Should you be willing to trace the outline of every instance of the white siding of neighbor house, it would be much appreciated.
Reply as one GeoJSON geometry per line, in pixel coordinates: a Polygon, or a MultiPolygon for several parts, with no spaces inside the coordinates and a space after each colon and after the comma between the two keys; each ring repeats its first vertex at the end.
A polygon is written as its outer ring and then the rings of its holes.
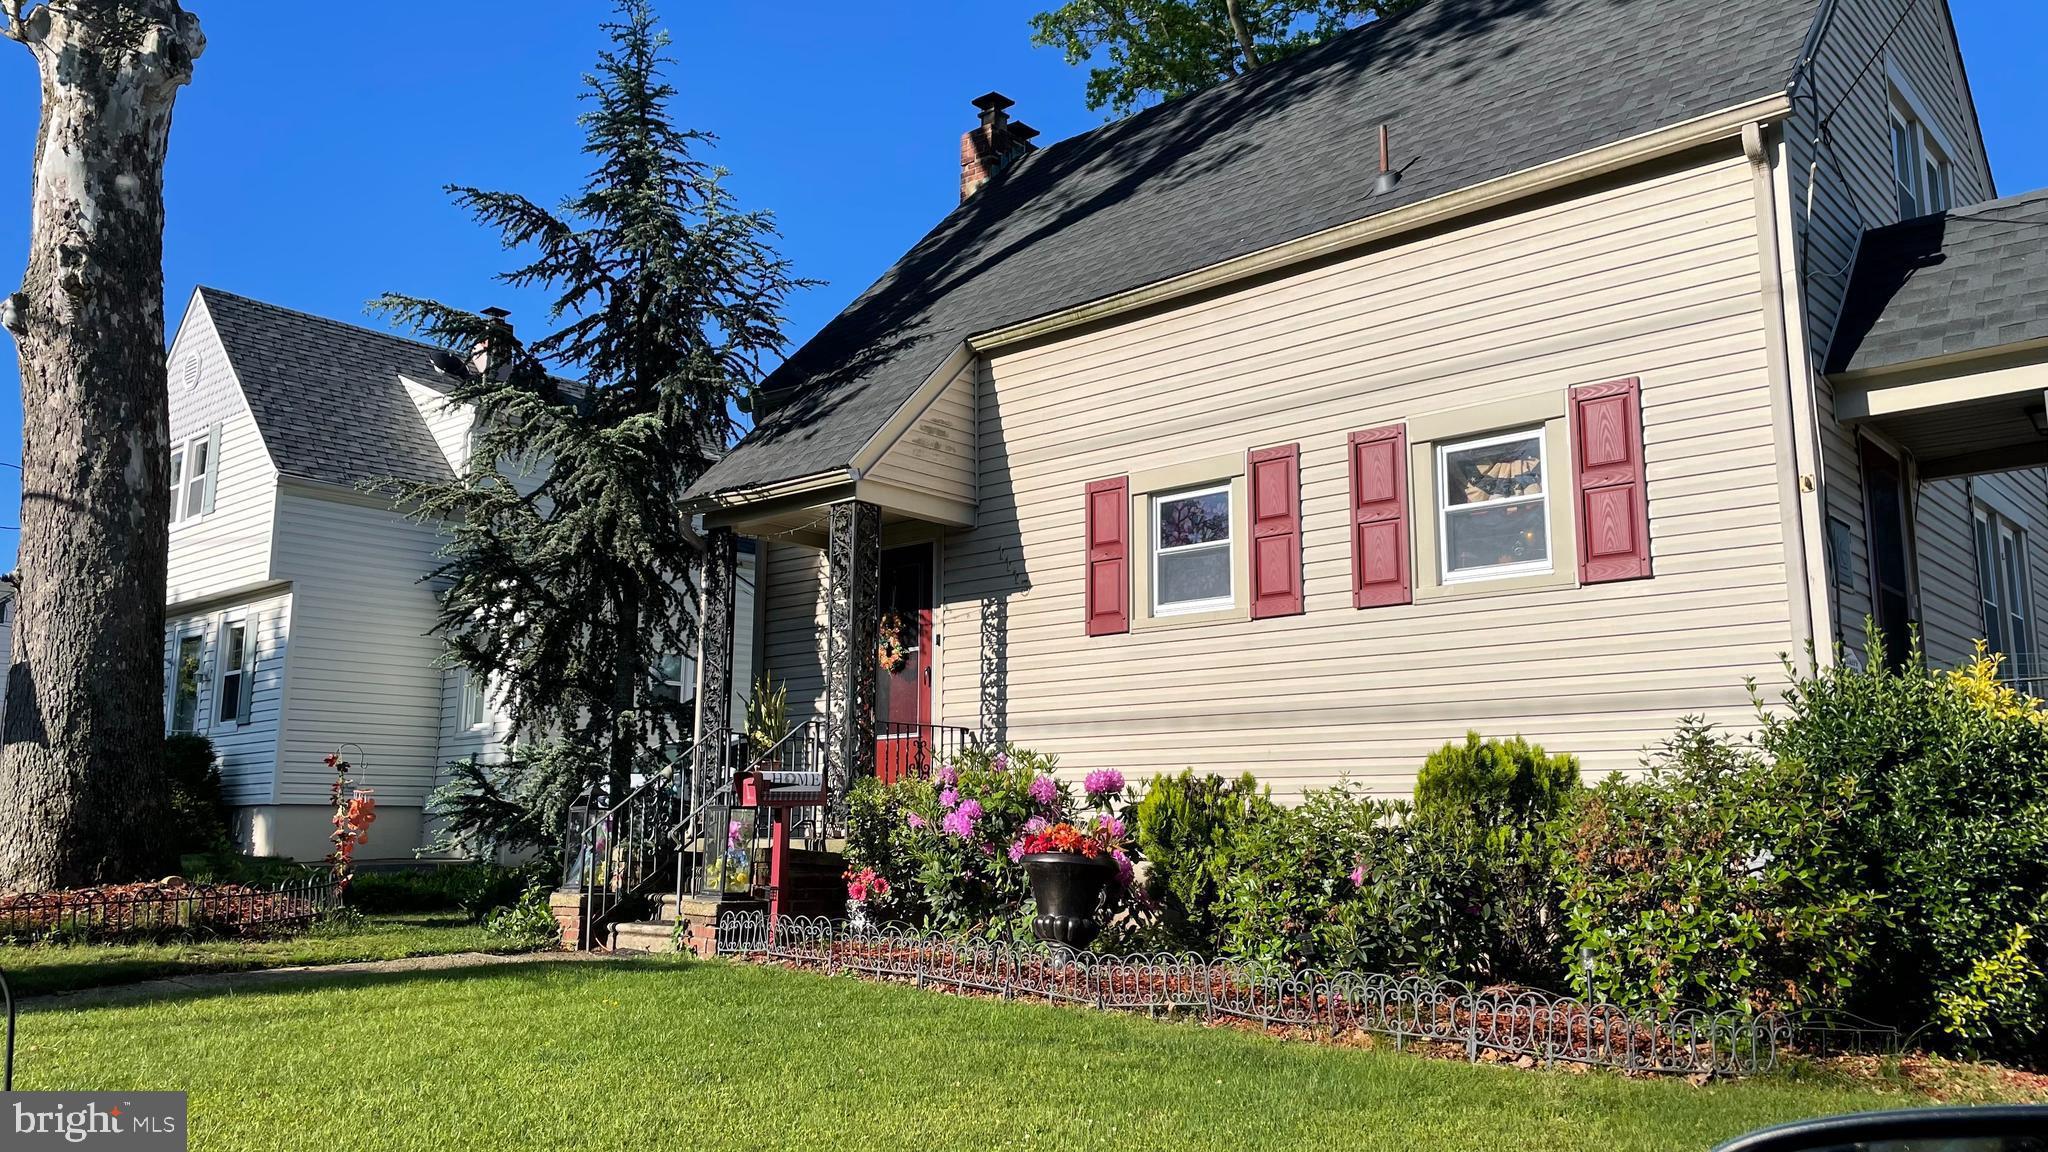
{"type": "MultiPolygon", "coordinates": [[[[1582,757],[1591,774],[1627,768],[1689,712],[1740,728],[1754,721],[1743,678],[1773,679],[1792,640],[1767,372],[1755,207],[1748,168],[1732,143],[1727,152],[1553,203],[1379,249],[1179,307],[989,358],[980,387],[978,526],[945,542],[940,723],[978,724],[983,599],[1007,595],[1007,734],[1019,743],[1059,754],[1064,771],[1254,770],[1282,796],[1347,778],[1380,792],[1405,793],[1426,753],[1467,730],[1521,735],[1582,757]],[[1346,436],[1350,431],[1625,377],[1641,378],[1654,579],[1597,585],[1493,592],[1362,611],[1352,608],[1346,436]],[[1289,442],[1300,444],[1306,615],[1083,635],[1083,490],[1088,481],[1289,442]]],[[[769,570],[769,662],[778,667],[817,625],[815,560],[778,546],[769,570]]],[[[1552,498],[1569,500],[1569,464],[1551,461],[1552,498]]],[[[1426,484],[1411,483],[1412,518],[1430,515],[1426,484]]],[[[1571,539],[1557,540],[1554,562],[1574,572],[1571,539]]]]}
{"type": "Polygon", "coordinates": [[[251,600],[211,605],[195,611],[171,613],[167,619],[166,648],[167,681],[179,638],[196,632],[205,639],[198,688],[199,724],[195,731],[211,740],[221,770],[226,797],[234,806],[271,802],[284,691],[287,640],[291,624],[292,598],[289,594],[273,594],[251,600]],[[256,644],[253,661],[250,717],[237,725],[217,720],[224,625],[232,618],[251,620],[256,644]]]}
{"type": "Polygon", "coordinates": [[[868,472],[868,477],[971,505],[976,497],[977,475],[976,394],[977,365],[970,359],[955,375],[926,410],[868,472]]]}
{"type": "Polygon", "coordinates": [[[174,446],[220,425],[213,511],[196,520],[175,523],[171,526],[167,602],[175,607],[269,580],[270,535],[275,509],[277,474],[201,299],[196,295],[169,355],[169,433],[174,446]],[[188,386],[187,365],[195,359],[199,365],[197,384],[188,386]]]}
{"type": "Polygon", "coordinates": [[[343,744],[360,745],[361,755],[350,752],[358,785],[375,789],[381,804],[417,807],[434,784],[443,711],[442,641],[430,634],[436,615],[435,591],[424,580],[442,539],[434,526],[414,523],[345,490],[292,486],[280,492],[274,563],[276,574],[294,585],[294,618],[278,800],[287,804],[325,801],[332,776],[322,760],[343,744]]]}
{"type": "MultiPolygon", "coordinates": [[[[1827,353],[1862,231],[1896,221],[1889,120],[1893,74],[1902,75],[1920,104],[1933,113],[1934,127],[1961,153],[1950,157],[1957,205],[1988,199],[1994,194],[1987,159],[1969,108],[1963,69],[1952,38],[1947,7],[1941,0],[1904,7],[1889,0],[1842,0],[1815,59],[1811,98],[1798,100],[1788,132],[1793,218],[1805,235],[1809,351],[1817,382],[1828,514],[1846,524],[1852,540],[1845,582],[1829,582],[1839,639],[1854,654],[1862,653],[1864,620],[1873,609],[1856,432],[1834,423],[1831,388],[1817,372],[1827,353]],[[1820,114],[1832,108],[1827,149],[1813,148],[1820,114]],[[1810,226],[1807,215],[1808,173],[1817,159],[1810,226]]],[[[1932,662],[1949,665],[1966,657],[1981,631],[1971,511],[1972,492],[1989,492],[2037,535],[2030,545],[2036,587],[2048,576],[2048,556],[2038,535],[2048,528],[2048,471],[2037,470],[1925,482],[1913,494],[1917,606],[1925,648],[1932,662]]]]}

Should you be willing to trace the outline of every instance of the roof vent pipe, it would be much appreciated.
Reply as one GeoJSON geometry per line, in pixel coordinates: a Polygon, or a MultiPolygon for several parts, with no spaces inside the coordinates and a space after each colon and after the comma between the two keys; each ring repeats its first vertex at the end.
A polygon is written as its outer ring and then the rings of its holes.
{"type": "Polygon", "coordinates": [[[1379,156],[1379,170],[1374,186],[1374,195],[1385,195],[1394,191],[1400,185],[1401,173],[1390,166],[1390,134],[1388,124],[1380,123],[1378,130],[1379,156]]]}

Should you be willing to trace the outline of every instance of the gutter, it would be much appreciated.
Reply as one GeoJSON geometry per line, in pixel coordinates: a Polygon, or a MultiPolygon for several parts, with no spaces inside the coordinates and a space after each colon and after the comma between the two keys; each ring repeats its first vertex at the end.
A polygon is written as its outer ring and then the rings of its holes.
{"type": "Polygon", "coordinates": [[[1759,251],[1764,328],[1776,457],[1791,634],[1795,653],[1814,650],[1815,638],[1804,493],[1814,489],[1814,476],[1800,472],[1795,401],[1789,342],[1772,160],[1761,123],[1750,123],[1741,128],[1743,152],[1750,165],[1759,251]]]}

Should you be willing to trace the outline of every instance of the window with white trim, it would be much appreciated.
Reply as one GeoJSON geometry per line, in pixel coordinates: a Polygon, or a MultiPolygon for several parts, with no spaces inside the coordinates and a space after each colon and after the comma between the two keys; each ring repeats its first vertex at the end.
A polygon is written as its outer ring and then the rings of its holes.
{"type": "Polygon", "coordinates": [[[1545,433],[1541,426],[1498,435],[1439,443],[1436,447],[1436,504],[1441,579],[1445,584],[1551,572],[1545,433]]]}
{"type": "Polygon", "coordinates": [[[205,511],[206,490],[209,474],[215,465],[213,436],[208,432],[193,437],[172,449],[170,474],[171,522],[176,523],[199,518],[205,511]]]}
{"type": "Polygon", "coordinates": [[[688,657],[679,651],[664,652],[659,658],[653,690],[656,695],[669,701],[678,702],[692,698],[694,694],[694,668],[688,657]]]}
{"type": "Polygon", "coordinates": [[[1235,603],[1232,509],[1232,484],[1225,483],[1155,495],[1151,499],[1152,562],[1151,581],[1153,615],[1159,616],[1232,609],[1235,603]]]}
{"type": "Polygon", "coordinates": [[[200,696],[205,650],[205,632],[197,629],[173,633],[172,662],[168,679],[166,705],[168,728],[171,733],[192,733],[200,730],[200,696]]]}
{"type": "Polygon", "coordinates": [[[462,668],[461,673],[460,727],[466,731],[484,727],[488,720],[486,702],[487,678],[467,668],[462,668]]]}
{"type": "Polygon", "coordinates": [[[2031,678],[2035,673],[2028,544],[2025,531],[2006,517],[1981,502],[1974,507],[1974,520],[1981,616],[1986,641],[1992,649],[2007,656],[2005,675],[2031,678]]]}
{"type": "Polygon", "coordinates": [[[1890,113],[1890,129],[1896,206],[1901,220],[1948,210],[1953,206],[1953,167],[1939,144],[1921,121],[1895,97],[1890,113]]]}
{"type": "Polygon", "coordinates": [[[218,724],[236,726],[248,722],[250,707],[255,645],[250,620],[244,617],[222,620],[217,665],[215,720],[218,724]]]}

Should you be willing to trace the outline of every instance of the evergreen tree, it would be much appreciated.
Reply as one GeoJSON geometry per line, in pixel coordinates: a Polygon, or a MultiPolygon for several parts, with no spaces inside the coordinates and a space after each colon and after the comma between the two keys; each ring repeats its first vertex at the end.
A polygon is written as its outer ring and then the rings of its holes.
{"type": "Polygon", "coordinates": [[[646,0],[624,0],[595,73],[586,77],[585,150],[596,166],[581,190],[552,211],[520,195],[451,185],[455,201],[532,260],[499,278],[514,287],[541,286],[552,295],[548,334],[522,342],[503,321],[423,299],[387,294],[372,306],[444,346],[475,350],[449,399],[475,407],[468,471],[451,482],[385,484],[417,518],[450,523],[453,536],[435,576],[448,583],[438,623],[455,659],[487,680],[523,738],[560,737],[585,763],[585,778],[609,777],[617,795],[638,760],[689,729],[688,706],[660,693],[659,662],[692,648],[695,544],[677,499],[732,438],[735,409],[747,403],[765,358],[784,346],[782,307],[789,292],[806,285],[777,253],[771,216],[737,209],[719,170],[693,155],[714,138],[674,125],[665,34],[646,0]]]}

